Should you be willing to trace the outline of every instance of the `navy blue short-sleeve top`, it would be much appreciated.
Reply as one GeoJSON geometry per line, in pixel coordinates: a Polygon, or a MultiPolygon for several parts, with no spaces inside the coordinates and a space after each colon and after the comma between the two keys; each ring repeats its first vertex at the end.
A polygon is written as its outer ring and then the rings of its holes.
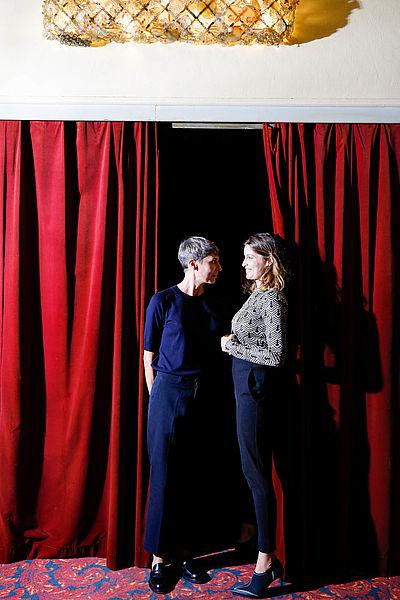
{"type": "Polygon", "coordinates": [[[146,312],[146,316],[144,336],[144,349],[155,354],[152,365],[155,370],[176,375],[187,375],[200,374],[217,352],[220,332],[216,308],[207,296],[206,292],[199,296],[191,296],[183,292],[175,285],[154,295],[151,299],[146,312]]]}

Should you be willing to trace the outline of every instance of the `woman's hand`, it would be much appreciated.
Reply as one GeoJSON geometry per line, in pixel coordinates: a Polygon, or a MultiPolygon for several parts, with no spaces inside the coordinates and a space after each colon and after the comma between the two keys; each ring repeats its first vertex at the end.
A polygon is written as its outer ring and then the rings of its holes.
{"type": "Polygon", "coordinates": [[[223,352],[230,352],[226,349],[226,345],[227,341],[232,339],[235,337],[234,334],[228,334],[230,335],[225,335],[221,337],[221,348],[223,352]]]}

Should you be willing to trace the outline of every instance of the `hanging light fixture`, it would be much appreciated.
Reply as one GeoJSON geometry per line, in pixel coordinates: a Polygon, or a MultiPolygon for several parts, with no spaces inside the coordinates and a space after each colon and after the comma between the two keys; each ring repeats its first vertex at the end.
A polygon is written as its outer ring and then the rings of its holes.
{"type": "Polygon", "coordinates": [[[272,45],[277,45],[288,39],[293,31],[296,6],[300,0],[43,0],[43,11],[45,35],[48,39],[56,40],[72,46],[101,46],[111,42],[126,42],[130,41],[143,43],[180,41],[201,44],[215,44],[229,45],[242,44],[249,45],[254,43],[272,45]]]}

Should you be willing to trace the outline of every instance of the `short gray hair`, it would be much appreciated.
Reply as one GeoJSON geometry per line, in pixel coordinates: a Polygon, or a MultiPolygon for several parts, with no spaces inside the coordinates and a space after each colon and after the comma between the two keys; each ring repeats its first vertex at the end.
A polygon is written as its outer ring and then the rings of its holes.
{"type": "Polygon", "coordinates": [[[182,241],[179,247],[178,254],[178,259],[183,269],[187,269],[188,265],[188,261],[192,259],[202,261],[206,256],[213,255],[219,255],[219,250],[215,243],[203,237],[197,236],[192,236],[182,241]]]}

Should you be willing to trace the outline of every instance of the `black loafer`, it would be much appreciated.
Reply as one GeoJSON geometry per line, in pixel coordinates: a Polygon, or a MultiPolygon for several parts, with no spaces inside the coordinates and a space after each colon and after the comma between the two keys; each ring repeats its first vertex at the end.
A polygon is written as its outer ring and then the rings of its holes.
{"type": "Polygon", "coordinates": [[[168,577],[166,568],[165,564],[161,563],[156,563],[152,568],[150,572],[150,576],[148,582],[150,589],[154,592],[160,594],[166,594],[170,589],[170,582],[168,577]]]}
{"type": "Polygon", "coordinates": [[[195,561],[191,559],[188,559],[182,562],[182,575],[183,579],[196,584],[206,583],[210,578],[206,571],[205,571],[198,566],[195,561]]]}

